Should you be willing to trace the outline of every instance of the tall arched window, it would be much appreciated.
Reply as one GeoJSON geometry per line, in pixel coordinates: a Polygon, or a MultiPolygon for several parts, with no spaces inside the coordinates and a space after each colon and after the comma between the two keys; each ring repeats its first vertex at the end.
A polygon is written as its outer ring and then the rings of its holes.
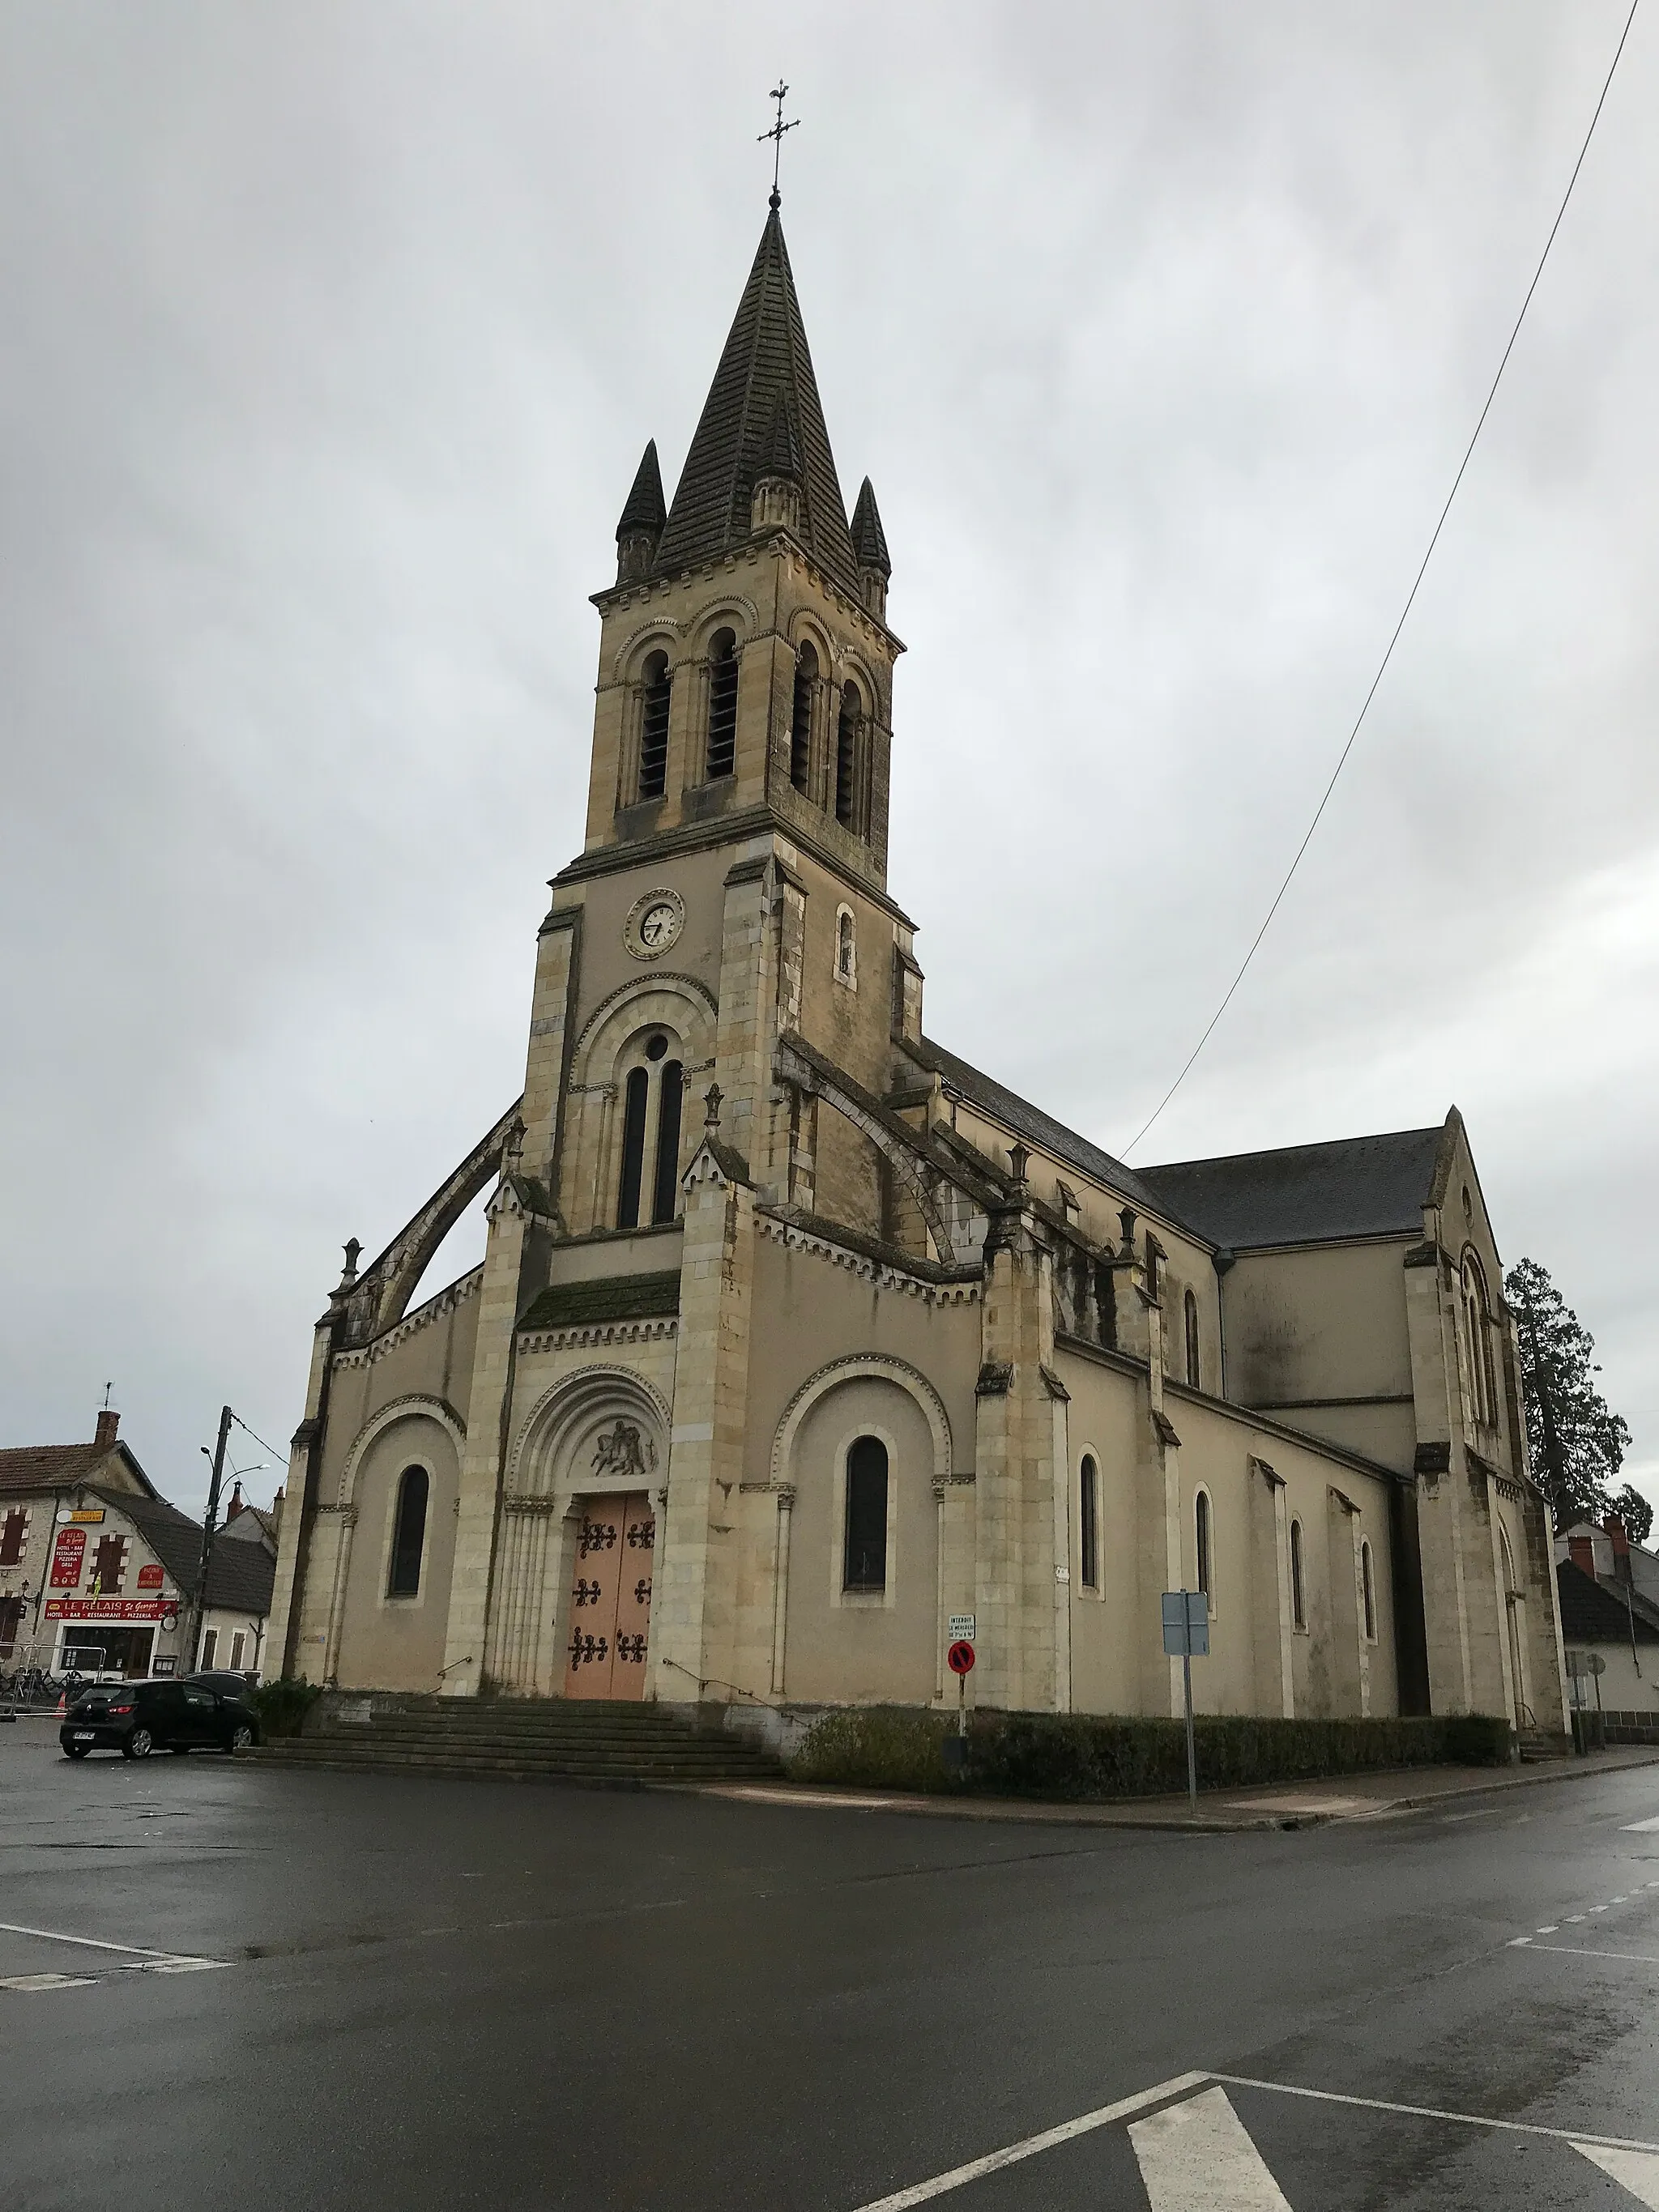
{"type": "Polygon", "coordinates": [[[1081,1462],[1079,1486],[1079,1570],[1082,1586],[1091,1590],[1099,1588],[1097,1468],[1093,1456],[1085,1455],[1081,1462]]]}
{"type": "Polygon", "coordinates": [[[1184,1296],[1184,1321],[1186,1380],[1189,1386],[1196,1389],[1200,1384],[1200,1356],[1198,1305],[1194,1292],[1189,1288],[1184,1296]]]}
{"type": "Polygon", "coordinates": [[[793,690],[791,732],[790,778],[793,787],[804,794],[808,793],[811,771],[811,744],[813,704],[818,677],[818,659],[814,647],[810,641],[803,643],[797,655],[793,690]]]}
{"type": "Polygon", "coordinates": [[[1485,1279],[1478,1260],[1471,1251],[1464,1258],[1462,1273],[1462,1302],[1465,1340],[1469,1372],[1472,1409],[1475,1420],[1485,1426],[1495,1424],[1497,1416],[1497,1390],[1492,1355],[1485,1279]]]}
{"type": "Polygon", "coordinates": [[[842,693],[837,724],[835,795],[835,810],[837,821],[848,828],[857,828],[857,746],[860,706],[857,688],[848,683],[842,693]]]}
{"type": "Polygon", "coordinates": [[[734,769],[738,667],[734,632],[727,629],[717,632],[710,644],[708,666],[708,708],[705,773],[708,781],[731,775],[734,769]]]}
{"type": "Polygon", "coordinates": [[[684,1091],[684,1063],[671,1056],[670,1037],[657,1030],[644,1041],[642,1063],[632,1066],[624,1079],[622,1141],[617,1223],[623,1229],[672,1222],[678,1212],[678,1163],[684,1091]]]}
{"type": "Polygon", "coordinates": [[[856,984],[856,928],[854,918],[850,909],[843,906],[837,911],[836,973],[838,981],[849,987],[856,984]]]}
{"type": "Polygon", "coordinates": [[[1199,1491],[1194,1505],[1195,1567],[1198,1589],[1212,1599],[1212,1524],[1211,1501],[1206,1492],[1199,1491]]]}
{"type": "Polygon", "coordinates": [[[617,1225],[622,1229],[638,1226],[650,1084],[648,1072],[644,1066],[636,1066],[629,1073],[625,1083],[622,1164],[618,1203],[617,1225]]]}
{"type": "Polygon", "coordinates": [[[638,796],[642,800],[663,796],[665,786],[671,687],[667,653],[659,651],[649,655],[642,672],[642,699],[638,796]]]}
{"type": "Polygon", "coordinates": [[[1299,1630],[1307,1628],[1307,1616],[1304,1574],[1303,1528],[1299,1520],[1292,1519],[1290,1528],[1290,1554],[1291,1590],[1293,1626],[1299,1630]]]}
{"type": "Polygon", "coordinates": [[[387,1595],[397,1597],[414,1597],[419,1592],[428,1498],[428,1476],[424,1468],[413,1464],[404,1470],[399,1480],[387,1583],[387,1595]]]}
{"type": "Polygon", "coordinates": [[[678,1209],[678,1159],[683,1094],[683,1063],[678,1060],[666,1060],[661,1066],[659,1086],[655,1171],[652,1220],[659,1224],[674,1220],[678,1209]]]}
{"type": "Polygon", "coordinates": [[[850,1446],[847,1461],[843,1584],[848,1591],[878,1591],[885,1589],[886,1576],[889,1464],[887,1449],[878,1438],[863,1436],[850,1446]]]}
{"type": "Polygon", "coordinates": [[[1362,1541],[1360,1556],[1362,1593],[1365,1636],[1369,1641],[1376,1641],[1377,1635],[1376,1615],[1372,1553],[1370,1541],[1362,1541]]]}

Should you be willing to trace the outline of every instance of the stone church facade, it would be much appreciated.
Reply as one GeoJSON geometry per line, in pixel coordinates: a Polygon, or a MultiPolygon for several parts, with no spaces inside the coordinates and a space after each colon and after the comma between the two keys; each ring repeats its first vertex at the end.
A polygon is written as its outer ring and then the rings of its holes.
{"type": "Polygon", "coordinates": [[[1273,1716],[1489,1711],[1553,1732],[1566,1725],[1551,1528],[1527,1468],[1515,1345],[1496,1246],[1463,1124],[1133,1171],[927,1037],[913,924],[887,887],[888,802],[896,637],[886,618],[890,559],[872,486],[843,505],[775,201],[672,504],[648,447],[618,525],[617,581],[599,593],[599,662],[585,849],[556,879],[538,951],[523,1094],[369,1267],[356,1245],[316,1330],[307,1406],[293,1448],[269,1649],[271,1669],[362,1688],[722,1704],[757,1714],[852,1701],[955,1702],[944,1658],[952,1615],[975,1618],[975,1700],[997,1708],[1127,1713],[1180,1711],[1180,1668],[1161,1651],[1160,1593],[1207,1590],[1213,1656],[1194,1668],[1202,1707],[1273,1716]],[[422,1273],[454,1221],[490,1189],[483,1266],[416,1306],[422,1273]]]}

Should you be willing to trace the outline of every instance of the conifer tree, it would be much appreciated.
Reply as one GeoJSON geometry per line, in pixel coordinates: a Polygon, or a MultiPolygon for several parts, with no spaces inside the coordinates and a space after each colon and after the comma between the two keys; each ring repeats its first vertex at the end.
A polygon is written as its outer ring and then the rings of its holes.
{"type": "Polygon", "coordinates": [[[1505,1275],[1504,1288],[1516,1319],[1528,1444],[1533,1474],[1550,1500],[1558,1533],[1578,1521],[1618,1513],[1635,1541],[1644,1541],[1652,1526],[1653,1509],[1628,1482],[1615,1494],[1613,1486],[1632,1440],[1626,1419],[1610,1411],[1593,1379],[1601,1370],[1594,1358],[1594,1340],[1565,1304],[1543,1265],[1524,1257],[1505,1275]]]}

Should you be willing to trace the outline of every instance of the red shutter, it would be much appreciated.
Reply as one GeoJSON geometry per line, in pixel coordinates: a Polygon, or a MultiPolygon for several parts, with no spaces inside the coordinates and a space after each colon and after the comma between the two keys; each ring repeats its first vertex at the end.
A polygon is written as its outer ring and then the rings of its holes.
{"type": "Polygon", "coordinates": [[[11,1566],[20,1563],[23,1556],[27,1535],[28,1516],[25,1509],[16,1509],[6,1513],[0,1523],[0,1566],[11,1566]]]}

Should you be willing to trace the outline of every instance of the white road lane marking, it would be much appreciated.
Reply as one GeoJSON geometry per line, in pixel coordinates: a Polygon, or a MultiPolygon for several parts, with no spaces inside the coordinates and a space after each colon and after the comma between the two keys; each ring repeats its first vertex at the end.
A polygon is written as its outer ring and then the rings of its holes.
{"type": "Polygon", "coordinates": [[[1206,2078],[1223,2084],[1346,2106],[1448,2122],[1564,2142],[1586,2152],[1591,2147],[1647,2153],[1659,2157],[1659,2143],[1638,2139],[1620,2138],[1356,2095],[1322,2091],[1296,2085],[1218,2072],[1206,2078]]]}
{"type": "Polygon", "coordinates": [[[1641,1821],[1624,1825],[1620,1832],[1642,1833],[1659,1832],[1659,1815],[1641,1821]]]}
{"type": "Polygon", "coordinates": [[[188,1963],[191,1967],[223,1965],[229,1962],[202,1959],[192,1954],[182,1954],[128,1943],[120,1943],[15,1923],[0,1923],[0,1931],[140,1958],[178,1964],[188,1963]]]}
{"type": "Polygon", "coordinates": [[[1214,2087],[1131,2124],[1127,2130],[1152,2212],[1291,2212],[1291,2209],[1221,2087],[1214,2087]]]}
{"type": "Polygon", "coordinates": [[[1087,2113],[860,2208],[858,2212],[900,2212],[1091,2131],[1107,2126],[1201,2086],[1212,2077],[1196,2072],[1179,2075],[1131,2097],[1087,2113]]]}
{"type": "Polygon", "coordinates": [[[0,1978],[0,1988],[21,1992],[35,1993],[60,1989],[88,1987],[95,1985],[90,1979],[49,1973],[0,1978]]]}
{"type": "Polygon", "coordinates": [[[1659,2154],[1613,2148],[1579,2142],[1574,2147],[1644,2205],[1659,2211],[1659,2154]]]}
{"type": "Polygon", "coordinates": [[[1638,1954],[1625,1951],[1573,1946],[1560,1946],[1539,1942],[1531,1938],[1520,1938],[1510,1948],[1526,1947],[1542,1954],[1580,1956],[1629,1960],[1659,1966],[1659,1954],[1638,1954]]]}

